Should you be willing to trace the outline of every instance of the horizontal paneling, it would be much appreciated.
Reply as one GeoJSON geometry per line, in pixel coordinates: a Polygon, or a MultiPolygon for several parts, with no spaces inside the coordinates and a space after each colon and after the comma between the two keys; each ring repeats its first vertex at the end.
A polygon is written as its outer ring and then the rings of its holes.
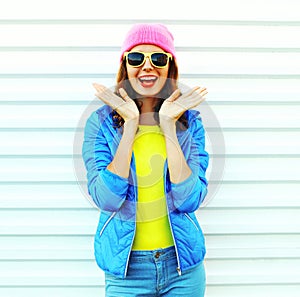
{"type": "MultiPolygon", "coordinates": [[[[104,285],[103,273],[100,272],[93,261],[59,261],[55,262],[45,261],[26,262],[18,261],[8,261],[1,264],[0,273],[0,285],[13,286],[28,286],[36,284],[37,278],[39,282],[39,286],[71,286],[76,284],[77,286],[96,285],[104,285]]],[[[261,260],[240,260],[205,260],[205,266],[207,269],[207,281],[208,285],[237,284],[298,284],[300,273],[300,261],[295,259],[281,259],[275,260],[271,259],[261,260]],[[285,271],[284,275],[281,271],[285,271]]]]}
{"type": "MultiPolygon", "coordinates": [[[[0,209],[7,209],[77,209],[92,208],[93,205],[89,203],[91,197],[87,196],[85,183],[81,186],[76,184],[29,184],[18,183],[12,184],[0,184],[0,192],[1,200],[0,209]]],[[[266,183],[251,184],[247,183],[231,184],[222,183],[219,188],[215,189],[207,208],[248,208],[246,207],[263,208],[300,207],[300,186],[296,183],[271,183],[266,183]]],[[[209,188],[214,185],[209,185],[209,188]]]]}
{"type": "MultiPolygon", "coordinates": [[[[89,202],[90,198],[87,194],[85,183],[81,186],[76,184],[61,184],[57,183],[51,184],[21,184],[16,183],[12,184],[0,184],[0,192],[1,200],[0,209],[80,209],[91,208],[94,206],[89,202]]],[[[263,208],[300,207],[300,188],[298,183],[283,183],[270,182],[257,184],[241,183],[237,184],[233,183],[227,184],[222,182],[216,190],[213,184],[209,185],[209,189],[213,187],[214,192],[206,208],[246,208],[250,207],[257,208],[263,208]]]]}
{"type": "MultiPolygon", "coordinates": [[[[83,236],[78,235],[74,236],[67,235],[55,236],[21,236],[23,235],[8,236],[4,235],[0,236],[0,260],[12,261],[13,260],[33,261],[40,260],[56,261],[61,260],[94,260],[94,233],[83,236]]],[[[219,235],[209,234],[206,237],[207,253],[207,260],[243,259],[264,258],[268,259],[276,258],[287,259],[299,257],[300,253],[300,234],[259,234],[251,235],[247,234],[225,235],[219,235]]]]}
{"type": "Polygon", "coordinates": [[[112,87],[119,62],[119,50],[125,33],[136,19],[165,22],[174,34],[181,77],[180,82],[188,86],[200,85],[208,88],[207,102],[199,106],[207,132],[207,149],[211,155],[208,173],[209,185],[209,203],[195,212],[206,237],[207,253],[205,263],[207,274],[207,297],[298,297],[300,288],[300,198],[300,186],[300,136],[300,42],[299,38],[300,26],[299,4],[292,0],[275,2],[270,0],[262,1],[213,0],[200,3],[201,10],[197,9],[199,1],[187,1],[182,5],[176,5],[171,1],[151,1],[151,9],[144,10],[142,15],[136,11],[142,5],[136,0],[124,5],[122,1],[99,2],[95,0],[79,1],[46,1],[28,0],[24,2],[9,0],[0,11],[0,269],[0,296],[11,297],[27,296],[88,297],[105,295],[103,273],[95,264],[93,247],[99,212],[89,201],[86,191],[86,174],[80,155],[85,118],[102,103],[94,99],[93,81],[112,87]]]}
{"type": "MultiPolygon", "coordinates": [[[[205,102],[197,108],[201,111],[204,124],[206,128],[263,128],[300,128],[300,105],[296,104],[292,105],[227,105],[213,105],[205,102]]],[[[66,105],[62,105],[58,107],[54,105],[7,105],[1,106],[0,113],[0,128],[76,128],[80,120],[83,121],[80,128],[84,128],[85,120],[91,113],[86,111],[96,110],[102,103],[99,100],[99,106],[95,104],[89,106],[83,105],[76,105],[72,106],[66,105]]]]}
{"type": "MultiPolygon", "coordinates": [[[[200,223],[205,234],[256,234],[269,233],[273,234],[280,233],[300,233],[299,209],[293,208],[283,210],[279,209],[227,209],[225,213],[223,209],[213,209],[203,208],[197,212],[200,223]],[[279,217],[286,219],[282,220],[278,220],[279,217]]],[[[69,234],[76,235],[94,234],[99,214],[96,209],[84,210],[10,210],[1,211],[0,224],[0,235],[15,235],[19,234],[26,235],[41,235],[45,234],[50,235],[64,235],[69,234]]]]}
{"type": "MultiPolygon", "coordinates": [[[[300,40],[294,36],[300,36],[300,26],[268,25],[255,25],[251,26],[233,25],[209,25],[197,24],[168,24],[168,28],[173,32],[176,48],[180,49],[183,48],[190,52],[192,47],[206,48],[214,47],[223,49],[228,48],[235,51],[239,48],[258,49],[264,49],[272,48],[275,52],[278,48],[291,49],[295,49],[300,48],[300,40]]],[[[87,50],[102,50],[94,47],[113,47],[113,50],[119,50],[125,35],[130,28],[132,24],[120,24],[116,23],[108,24],[34,24],[0,24],[0,47],[63,47],[86,47],[87,50]]]]}
{"type": "Polygon", "coordinates": [[[217,153],[222,151],[229,155],[241,155],[245,154],[256,155],[271,155],[276,154],[280,155],[299,154],[300,150],[300,131],[295,131],[291,132],[287,131],[261,131],[258,129],[255,131],[237,131],[233,132],[229,131],[223,131],[222,135],[224,139],[225,148],[222,147],[222,143],[217,141],[220,137],[220,132],[208,131],[206,132],[208,140],[207,141],[209,152],[217,153]]]}
{"type": "MultiPolygon", "coordinates": [[[[210,181],[210,176],[214,171],[223,173],[222,180],[227,181],[282,181],[300,181],[300,175],[299,169],[300,165],[300,157],[295,157],[284,158],[276,157],[269,158],[261,157],[255,157],[245,158],[241,157],[231,158],[227,158],[225,162],[225,168],[214,168],[213,162],[217,162],[219,158],[223,159],[223,157],[212,157],[211,164],[208,168],[207,176],[210,181]],[[289,168],[288,172],[285,168],[289,168]]],[[[28,182],[39,181],[56,181],[65,182],[76,181],[72,158],[18,158],[8,157],[4,159],[0,159],[0,180],[3,182],[20,182],[24,181],[28,182]]],[[[85,170],[81,165],[82,163],[80,159],[75,162],[77,174],[81,181],[81,176],[85,175],[85,170]]]]}
{"type": "MultiPolygon", "coordinates": [[[[281,154],[279,155],[299,154],[300,150],[300,131],[276,131],[272,132],[260,131],[248,131],[247,133],[240,131],[233,132],[229,131],[217,132],[208,130],[206,133],[206,150],[211,154],[225,153],[228,155],[245,155],[243,154],[257,155],[261,154],[268,155],[281,154]]],[[[80,155],[82,148],[82,141],[77,141],[83,138],[83,131],[78,132],[50,131],[21,131],[0,131],[0,137],[2,141],[0,149],[0,155],[33,156],[33,155],[40,156],[46,155],[51,156],[57,156],[61,155],[70,156],[74,153],[80,155]],[[74,138],[76,132],[76,140],[74,138]]]]}
{"type": "Polygon", "coordinates": [[[226,209],[234,207],[237,208],[243,208],[252,207],[256,208],[273,207],[283,208],[288,207],[300,207],[300,188],[298,182],[293,183],[272,183],[258,184],[254,183],[238,184],[221,184],[215,193],[207,207],[213,208],[217,207],[226,209]]]}
{"type": "Polygon", "coordinates": [[[222,209],[215,210],[211,209],[203,209],[197,213],[200,222],[205,233],[212,234],[212,233],[223,234],[241,234],[245,233],[249,234],[264,233],[299,233],[300,229],[299,214],[299,208],[282,210],[278,209],[249,209],[251,208],[243,210],[242,209],[226,210],[226,212],[222,209]],[[284,218],[284,220],[278,220],[278,218],[284,218]]]}
{"type": "Polygon", "coordinates": [[[206,292],[206,297],[221,297],[219,296],[226,297],[239,296],[246,297],[263,297],[267,296],[274,297],[280,297],[284,296],[288,293],[288,297],[298,297],[300,288],[300,285],[296,284],[297,285],[285,285],[281,284],[265,285],[226,285],[208,286],[206,292]]]}
{"type": "Polygon", "coordinates": [[[48,209],[50,210],[19,210],[15,211],[11,210],[6,210],[1,212],[0,225],[0,234],[3,235],[15,234],[28,235],[44,235],[42,234],[51,235],[64,235],[68,234],[75,235],[81,235],[94,234],[96,230],[97,222],[99,214],[99,211],[95,209],[85,210],[71,210],[57,211],[48,209]]]}
{"type": "Polygon", "coordinates": [[[3,296],[12,297],[28,296],[33,297],[41,297],[39,296],[48,297],[83,297],[92,296],[103,297],[105,296],[104,287],[98,285],[96,286],[82,286],[82,287],[74,285],[75,286],[58,286],[48,287],[50,286],[42,287],[43,286],[29,287],[23,286],[15,287],[14,286],[8,287],[0,288],[0,291],[3,296]]]}
{"type": "MultiPolygon", "coordinates": [[[[300,52],[291,53],[289,52],[273,52],[262,53],[246,52],[192,52],[188,53],[178,52],[177,57],[181,74],[187,74],[191,75],[196,74],[245,74],[250,75],[256,74],[299,75],[300,67],[300,52]]],[[[24,51],[16,52],[2,51],[0,58],[1,69],[0,74],[12,74],[17,73],[22,74],[37,74],[41,73],[56,74],[63,74],[67,73],[78,74],[87,73],[91,74],[106,73],[114,74],[118,69],[120,56],[119,52],[106,51],[100,52],[94,52],[82,51],[74,52],[70,51],[62,52],[42,51],[30,52],[24,51]]]]}
{"type": "MultiPolygon", "coordinates": [[[[113,87],[115,83],[115,78],[99,78],[96,74],[94,78],[77,78],[30,78],[26,76],[23,78],[1,78],[0,83],[0,102],[21,102],[27,101],[39,104],[43,104],[49,102],[52,104],[59,104],[66,102],[74,103],[83,101],[87,104],[93,100],[95,93],[91,83],[97,82],[105,85],[109,87],[113,87]]],[[[255,103],[266,102],[271,103],[299,102],[300,95],[300,79],[250,79],[238,77],[233,79],[227,78],[214,79],[206,77],[200,77],[198,78],[182,78],[178,81],[183,85],[192,87],[196,85],[205,86],[209,93],[207,96],[207,102],[212,102],[216,101],[225,102],[233,102],[231,101],[243,102],[247,101],[255,103]]]]}
{"type": "Polygon", "coordinates": [[[241,258],[239,259],[246,258],[252,259],[257,258],[292,258],[299,257],[300,249],[300,234],[285,234],[258,234],[252,235],[248,234],[226,235],[206,235],[207,255],[208,259],[224,259],[228,258],[232,259],[241,258]]]}
{"type": "MultiPolygon", "coordinates": [[[[49,155],[53,156],[58,155],[72,155],[73,153],[74,132],[54,132],[48,131],[42,132],[22,132],[18,131],[10,132],[0,132],[0,136],[2,140],[2,144],[0,148],[0,155],[10,155],[8,154],[17,155],[49,155]]],[[[80,146],[79,142],[76,147],[76,152],[81,154],[82,143],[80,146]]]]}
{"type": "MultiPolygon", "coordinates": [[[[42,104],[46,101],[50,101],[53,104],[60,104],[60,102],[68,102],[85,101],[87,105],[94,97],[95,91],[92,85],[93,82],[100,82],[109,87],[113,86],[115,83],[115,78],[103,78],[99,79],[96,74],[94,78],[50,78],[28,78],[25,74],[25,78],[16,78],[10,79],[1,78],[0,83],[1,86],[0,91],[0,99],[9,103],[11,101],[15,102],[19,100],[21,104],[24,101],[32,101],[37,104],[42,104]],[[14,92],[11,92],[13,88],[14,92]]],[[[297,88],[297,84],[295,82],[295,88],[297,88]]]]}
{"type": "Polygon", "coordinates": [[[0,286],[33,286],[37,284],[37,280],[39,286],[69,286],[104,285],[104,279],[103,274],[96,265],[95,261],[90,260],[91,261],[36,261],[32,262],[12,261],[3,262],[0,269],[0,286]]]}
{"type": "Polygon", "coordinates": [[[8,185],[2,184],[0,186],[0,193],[1,201],[0,208],[9,209],[9,208],[24,209],[41,209],[54,208],[58,209],[91,208],[92,206],[89,202],[88,198],[83,190],[83,188],[76,184],[47,184],[21,184],[8,185]]]}
{"type": "Polygon", "coordinates": [[[296,259],[289,260],[273,259],[262,259],[260,260],[234,260],[226,261],[212,260],[206,263],[207,267],[214,272],[209,276],[210,284],[224,284],[222,283],[231,284],[274,284],[278,283],[283,284],[285,283],[290,284],[299,284],[300,268],[300,261],[296,259]]]}
{"type": "Polygon", "coordinates": [[[0,236],[0,254],[1,260],[46,260],[94,260],[94,254],[93,248],[94,240],[94,235],[88,236],[0,236]]]}
{"type": "Polygon", "coordinates": [[[297,1],[291,0],[276,2],[276,6],[272,0],[266,0],[263,2],[256,0],[241,3],[239,0],[229,0],[225,2],[220,0],[201,1],[201,11],[199,11],[199,2],[195,0],[188,0],[182,5],[174,5],[174,1],[168,0],[163,2],[158,0],[152,0],[152,9],[140,11],[140,2],[136,0],[130,2],[130,7],[124,6],[124,2],[120,0],[104,2],[100,2],[96,0],[78,1],[64,0],[63,4],[58,0],[49,1],[41,3],[39,0],[27,0],[26,4],[16,0],[10,0],[1,11],[0,15],[0,19],[35,19],[33,20],[56,19],[95,19],[104,20],[111,19],[115,22],[124,20],[128,22],[139,19],[141,20],[148,19],[152,20],[161,19],[173,20],[179,22],[182,20],[235,20],[239,21],[244,20],[248,20],[252,21],[256,20],[275,21],[299,21],[298,5],[297,1]]]}

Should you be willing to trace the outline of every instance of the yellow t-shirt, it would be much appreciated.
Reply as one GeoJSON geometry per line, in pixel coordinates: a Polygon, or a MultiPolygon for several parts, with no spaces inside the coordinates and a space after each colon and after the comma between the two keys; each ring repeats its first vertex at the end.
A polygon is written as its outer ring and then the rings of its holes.
{"type": "Polygon", "coordinates": [[[133,149],[135,160],[138,189],[137,217],[135,238],[133,245],[133,250],[151,250],[159,248],[165,248],[174,245],[172,234],[170,228],[167,212],[166,200],[164,188],[164,179],[163,175],[166,158],[166,153],[165,140],[159,126],[154,126],[140,125],[133,145],[133,149]]]}

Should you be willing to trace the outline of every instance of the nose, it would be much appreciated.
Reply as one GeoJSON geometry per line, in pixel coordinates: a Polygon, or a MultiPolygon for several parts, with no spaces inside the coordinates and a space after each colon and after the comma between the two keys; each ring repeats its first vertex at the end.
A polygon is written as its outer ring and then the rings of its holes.
{"type": "Polygon", "coordinates": [[[148,57],[146,57],[145,62],[143,65],[142,71],[143,70],[148,71],[153,69],[152,65],[150,61],[150,58],[148,57]]]}

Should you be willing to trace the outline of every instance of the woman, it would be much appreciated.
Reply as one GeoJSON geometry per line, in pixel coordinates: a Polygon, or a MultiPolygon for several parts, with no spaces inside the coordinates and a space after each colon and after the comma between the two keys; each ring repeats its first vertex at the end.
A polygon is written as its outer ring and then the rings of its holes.
{"type": "Polygon", "coordinates": [[[164,24],[136,24],[129,31],[123,43],[115,92],[99,84],[94,84],[97,95],[105,104],[92,114],[86,123],[83,147],[83,157],[87,171],[89,193],[101,212],[95,239],[95,257],[98,265],[105,273],[106,297],[163,296],[204,296],[205,288],[205,272],[203,262],[205,254],[205,244],[203,235],[194,213],[199,207],[207,192],[207,182],[205,175],[208,164],[208,155],[205,149],[205,132],[198,112],[192,109],[203,101],[207,92],[205,88],[197,87],[182,94],[178,87],[178,71],[173,36],[164,24]]]}

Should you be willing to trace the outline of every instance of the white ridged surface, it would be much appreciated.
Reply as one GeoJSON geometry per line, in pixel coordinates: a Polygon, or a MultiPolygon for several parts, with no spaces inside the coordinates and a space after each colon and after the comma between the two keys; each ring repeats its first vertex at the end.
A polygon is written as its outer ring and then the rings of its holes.
{"type": "Polygon", "coordinates": [[[99,213],[88,200],[84,183],[77,183],[86,179],[80,156],[83,124],[89,113],[102,104],[94,100],[93,81],[113,87],[118,66],[119,50],[124,34],[130,27],[133,20],[162,20],[174,33],[181,76],[179,81],[186,86],[202,85],[207,87],[209,92],[207,103],[200,106],[207,133],[207,149],[212,156],[208,173],[211,201],[196,213],[206,237],[207,297],[298,297],[300,289],[300,116],[300,38],[300,5],[295,1],[247,1],[242,3],[236,0],[186,1],[184,7],[169,1],[153,1],[160,4],[160,10],[144,9],[142,15],[135,10],[116,9],[124,6],[124,1],[63,1],[11,0],[0,8],[0,247],[0,296],[7,297],[69,297],[104,296],[104,280],[102,271],[96,266],[93,253],[93,238],[97,225],[99,213]],[[217,166],[225,159],[225,168],[217,166]]]}

